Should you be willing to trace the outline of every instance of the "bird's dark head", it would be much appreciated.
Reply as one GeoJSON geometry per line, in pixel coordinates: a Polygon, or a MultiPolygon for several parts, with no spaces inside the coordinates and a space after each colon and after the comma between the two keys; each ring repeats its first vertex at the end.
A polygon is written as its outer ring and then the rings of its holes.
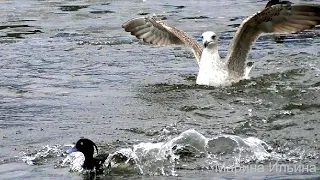
{"type": "Polygon", "coordinates": [[[94,149],[96,149],[98,155],[98,149],[95,143],[89,139],[79,139],[74,147],[68,150],[67,149],[67,153],[70,153],[78,151],[83,153],[86,158],[92,158],[94,153],[94,149]]]}
{"type": "Polygon", "coordinates": [[[103,159],[103,162],[102,161],[101,159],[97,159],[93,157],[94,153],[94,149],[96,149],[98,155],[98,149],[95,143],[92,141],[88,139],[79,139],[74,147],[66,151],[66,153],[71,154],[69,153],[76,152],[82,152],[85,158],[85,160],[82,166],[86,169],[92,169],[96,168],[96,170],[100,168],[101,167],[103,163],[106,158],[103,159]]]}

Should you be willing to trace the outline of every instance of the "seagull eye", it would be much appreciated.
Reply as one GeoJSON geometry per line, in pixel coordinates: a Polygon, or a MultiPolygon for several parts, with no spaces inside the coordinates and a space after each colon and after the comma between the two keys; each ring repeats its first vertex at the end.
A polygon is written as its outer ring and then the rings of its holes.
{"type": "Polygon", "coordinates": [[[216,38],[216,35],[212,35],[211,38],[214,39],[216,38]]]}
{"type": "Polygon", "coordinates": [[[201,39],[203,39],[203,36],[201,36],[201,39]]]}

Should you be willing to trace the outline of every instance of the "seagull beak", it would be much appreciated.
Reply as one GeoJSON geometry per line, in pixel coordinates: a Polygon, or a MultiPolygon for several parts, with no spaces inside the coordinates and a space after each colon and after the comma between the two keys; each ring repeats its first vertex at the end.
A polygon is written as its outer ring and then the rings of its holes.
{"type": "Polygon", "coordinates": [[[204,42],[204,47],[206,48],[208,46],[209,42],[207,41],[204,42]]]}
{"type": "Polygon", "coordinates": [[[75,147],[77,146],[75,146],[71,148],[66,151],[67,154],[69,154],[73,152],[77,152],[79,150],[75,147]]]}

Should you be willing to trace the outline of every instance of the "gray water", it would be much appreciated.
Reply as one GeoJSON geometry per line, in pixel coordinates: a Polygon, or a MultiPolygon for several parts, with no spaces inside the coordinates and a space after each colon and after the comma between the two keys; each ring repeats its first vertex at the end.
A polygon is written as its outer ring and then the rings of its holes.
{"type": "MultiPolygon", "coordinates": [[[[141,43],[121,28],[122,23],[133,17],[155,14],[165,16],[167,22],[185,31],[199,40],[202,32],[210,30],[215,31],[219,36],[220,51],[222,57],[226,56],[228,45],[235,30],[245,17],[263,8],[266,3],[259,0],[189,1],[156,1],[150,0],[120,1],[83,0],[71,1],[13,0],[0,2],[0,141],[0,179],[71,179],[78,179],[83,177],[69,172],[67,168],[54,168],[55,163],[62,157],[52,157],[44,159],[39,165],[31,166],[24,164],[21,159],[21,153],[34,153],[40,150],[46,145],[61,145],[76,142],[81,136],[95,140],[101,150],[109,152],[141,142],[158,141],[163,128],[174,129],[171,135],[176,135],[188,129],[195,129],[202,134],[209,137],[221,134],[230,134],[245,137],[256,137],[264,141],[272,147],[273,151],[288,158],[285,163],[293,165],[297,162],[318,167],[316,172],[292,173],[243,173],[236,176],[232,173],[220,173],[207,169],[188,168],[177,170],[178,177],[157,176],[153,177],[136,174],[124,175],[130,179],[168,178],[175,179],[210,179],[214,177],[223,179],[242,178],[288,179],[295,178],[320,178],[320,145],[319,141],[320,89],[320,27],[302,33],[284,36],[262,35],[253,47],[248,60],[255,63],[250,80],[240,82],[230,87],[213,88],[194,85],[198,68],[191,52],[187,48],[178,46],[159,47],[141,43]]],[[[300,3],[320,3],[318,0],[300,1],[300,3]]],[[[119,177],[110,175],[109,179],[119,177]]]]}

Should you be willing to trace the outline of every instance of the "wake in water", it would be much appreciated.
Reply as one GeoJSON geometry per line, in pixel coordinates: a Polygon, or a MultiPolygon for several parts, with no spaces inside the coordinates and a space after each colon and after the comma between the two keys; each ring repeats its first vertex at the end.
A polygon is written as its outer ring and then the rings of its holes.
{"type": "MultiPolygon", "coordinates": [[[[277,157],[276,153],[271,153],[272,149],[265,142],[254,137],[244,138],[233,135],[221,135],[211,138],[207,138],[195,130],[191,129],[183,132],[178,136],[163,142],[153,143],[149,142],[145,142],[134,145],[132,147],[120,149],[109,155],[105,163],[105,167],[111,168],[107,171],[114,175],[119,173],[128,174],[155,175],[174,176],[178,176],[177,169],[193,170],[200,169],[216,169],[221,167],[226,168],[237,168],[246,163],[259,162],[277,157]]],[[[43,159],[60,156],[64,154],[61,146],[46,146],[43,150],[33,155],[27,155],[23,156],[23,160],[28,164],[36,164],[43,159]]],[[[76,152],[71,154],[57,164],[57,167],[70,167],[70,171],[82,172],[81,164],[76,164],[83,161],[83,157],[82,153],[76,152]]]]}
{"type": "Polygon", "coordinates": [[[155,143],[141,143],[133,146],[132,148],[122,149],[112,154],[109,157],[106,163],[113,163],[112,167],[116,169],[119,167],[123,168],[123,167],[136,169],[140,174],[153,175],[169,175],[174,176],[178,175],[175,170],[184,168],[191,169],[199,168],[201,166],[207,169],[211,169],[221,165],[226,166],[240,166],[241,162],[254,161],[262,161],[271,157],[271,154],[267,151],[271,148],[265,142],[253,137],[243,139],[239,136],[227,135],[223,135],[212,138],[207,138],[195,130],[188,130],[178,135],[180,136],[171,139],[165,142],[155,143]],[[125,161],[114,163],[113,160],[120,154],[124,155],[128,157],[125,161]],[[197,161],[197,167],[191,167],[188,158],[189,157],[197,161]]]}

